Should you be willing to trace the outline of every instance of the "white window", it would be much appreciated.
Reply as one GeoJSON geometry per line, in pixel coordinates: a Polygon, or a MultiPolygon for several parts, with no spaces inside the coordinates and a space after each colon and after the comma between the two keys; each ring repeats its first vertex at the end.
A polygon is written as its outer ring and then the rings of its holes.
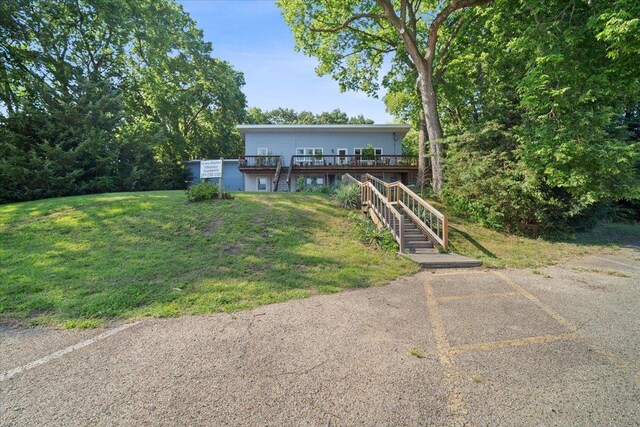
{"type": "Polygon", "coordinates": [[[323,155],[323,148],[296,148],[296,155],[303,155],[308,156],[319,155],[323,155]]]}
{"type": "Polygon", "coordinates": [[[269,155],[269,150],[266,148],[258,148],[257,151],[257,155],[264,156],[269,155]]]}
{"type": "Polygon", "coordinates": [[[311,176],[306,178],[306,185],[309,186],[321,186],[325,185],[325,180],[324,176],[311,176]]]}
{"type": "Polygon", "coordinates": [[[296,148],[296,155],[305,157],[298,157],[296,161],[297,164],[321,164],[323,161],[322,157],[323,153],[323,148],[308,148],[302,147],[304,148],[296,148]]]}
{"type": "Polygon", "coordinates": [[[257,190],[260,191],[267,191],[268,179],[269,178],[263,177],[258,177],[257,180],[257,190]]]}
{"type": "MultiPolygon", "coordinates": [[[[377,156],[383,155],[383,149],[381,148],[374,148],[374,154],[377,156]]],[[[362,155],[362,153],[365,148],[354,148],[354,154],[357,155],[362,155]]]]}

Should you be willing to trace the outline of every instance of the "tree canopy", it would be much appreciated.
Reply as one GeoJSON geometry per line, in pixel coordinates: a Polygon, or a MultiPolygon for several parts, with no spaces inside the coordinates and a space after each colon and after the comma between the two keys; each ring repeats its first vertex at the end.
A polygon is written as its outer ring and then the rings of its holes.
{"type": "Polygon", "coordinates": [[[181,6],[170,0],[15,0],[0,3],[0,181],[0,202],[92,192],[182,187],[185,181],[183,162],[191,158],[234,156],[242,151],[241,141],[234,125],[243,119],[246,101],[242,92],[243,76],[227,63],[213,57],[211,44],[204,41],[202,33],[181,6]]]}
{"type": "Polygon", "coordinates": [[[244,124],[273,124],[277,125],[292,124],[374,124],[373,120],[366,118],[361,114],[356,116],[350,117],[339,109],[335,109],[330,112],[323,112],[319,114],[314,114],[308,111],[297,112],[292,109],[282,107],[271,110],[264,111],[257,107],[252,107],[247,110],[244,124]]]}
{"type": "Polygon", "coordinates": [[[384,86],[388,111],[414,125],[418,155],[427,154],[422,139],[428,138],[433,168],[441,168],[442,188],[441,196],[451,209],[485,224],[515,232],[540,233],[582,223],[611,202],[640,198],[638,128],[638,107],[640,99],[640,3],[632,0],[569,1],[562,0],[424,1],[404,0],[336,1],[287,0],[279,2],[285,19],[292,29],[298,49],[319,59],[318,74],[329,74],[346,90],[361,90],[375,97],[384,86]]]}

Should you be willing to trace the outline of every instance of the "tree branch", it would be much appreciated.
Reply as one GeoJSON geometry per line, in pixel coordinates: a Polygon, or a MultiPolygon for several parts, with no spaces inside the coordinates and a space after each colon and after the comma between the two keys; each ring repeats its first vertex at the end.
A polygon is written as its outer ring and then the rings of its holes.
{"type": "MultiPolygon", "coordinates": [[[[368,18],[371,19],[383,19],[387,17],[383,14],[363,13],[359,14],[355,14],[346,20],[341,24],[339,24],[331,28],[319,28],[309,27],[310,31],[314,32],[333,33],[339,32],[340,30],[350,28],[350,24],[360,19],[368,18]]],[[[319,22],[322,22],[317,19],[313,19],[319,22]]]]}

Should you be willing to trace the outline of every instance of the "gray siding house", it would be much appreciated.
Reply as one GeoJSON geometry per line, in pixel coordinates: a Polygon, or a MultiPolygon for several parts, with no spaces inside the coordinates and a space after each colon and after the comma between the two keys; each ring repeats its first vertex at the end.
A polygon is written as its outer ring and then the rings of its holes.
{"type": "Polygon", "coordinates": [[[245,154],[239,158],[238,168],[244,174],[244,190],[249,191],[285,191],[294,190],[298,179],[302,176],[307,185],[330,185],[345,172],[357,176],[368,173],[388,181],[400,180],[407,183],[415,179],[417,171],[417,157],[402,155],[402,140],[411,127],[407,125],[239,125],[238,129],[243,137],[245,145],[245,154]]]}

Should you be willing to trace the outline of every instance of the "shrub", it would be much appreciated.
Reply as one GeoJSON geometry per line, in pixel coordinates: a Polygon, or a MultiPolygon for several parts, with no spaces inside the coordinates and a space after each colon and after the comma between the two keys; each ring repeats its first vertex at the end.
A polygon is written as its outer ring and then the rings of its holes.
{"type": "Polygon", "coordinates": [[[385,251],[398,251],[399,247],[396,242],[391,231],[385,228],[379,228],[374,224],[372,220],[356,212],[349,212],[349,217],[352,221],[354,230],[355,237],[369,245],[385,251]]]}
{"type": "Polygon", "coordinates": [[[298,176],[296,182],[296,191],[299,192],[304,191],[306,187],[306,177],[302,176],[298,176]]]}
{"type": "Polygon", "coordinates": [[[361,198],[360,189],[358,185],[354,184],[347,184],[337,187],[335,193],[335,197],[341,207],[347,209],[361,209],[361,198]]]}
{"type": "Polygon", "coordinates": [[[219,190],[218,185],[204,181],[202,181],[188,188],[186,191],[187,198],[189,202],[196,202],[215,199],[217,197],[219,190]]]}

